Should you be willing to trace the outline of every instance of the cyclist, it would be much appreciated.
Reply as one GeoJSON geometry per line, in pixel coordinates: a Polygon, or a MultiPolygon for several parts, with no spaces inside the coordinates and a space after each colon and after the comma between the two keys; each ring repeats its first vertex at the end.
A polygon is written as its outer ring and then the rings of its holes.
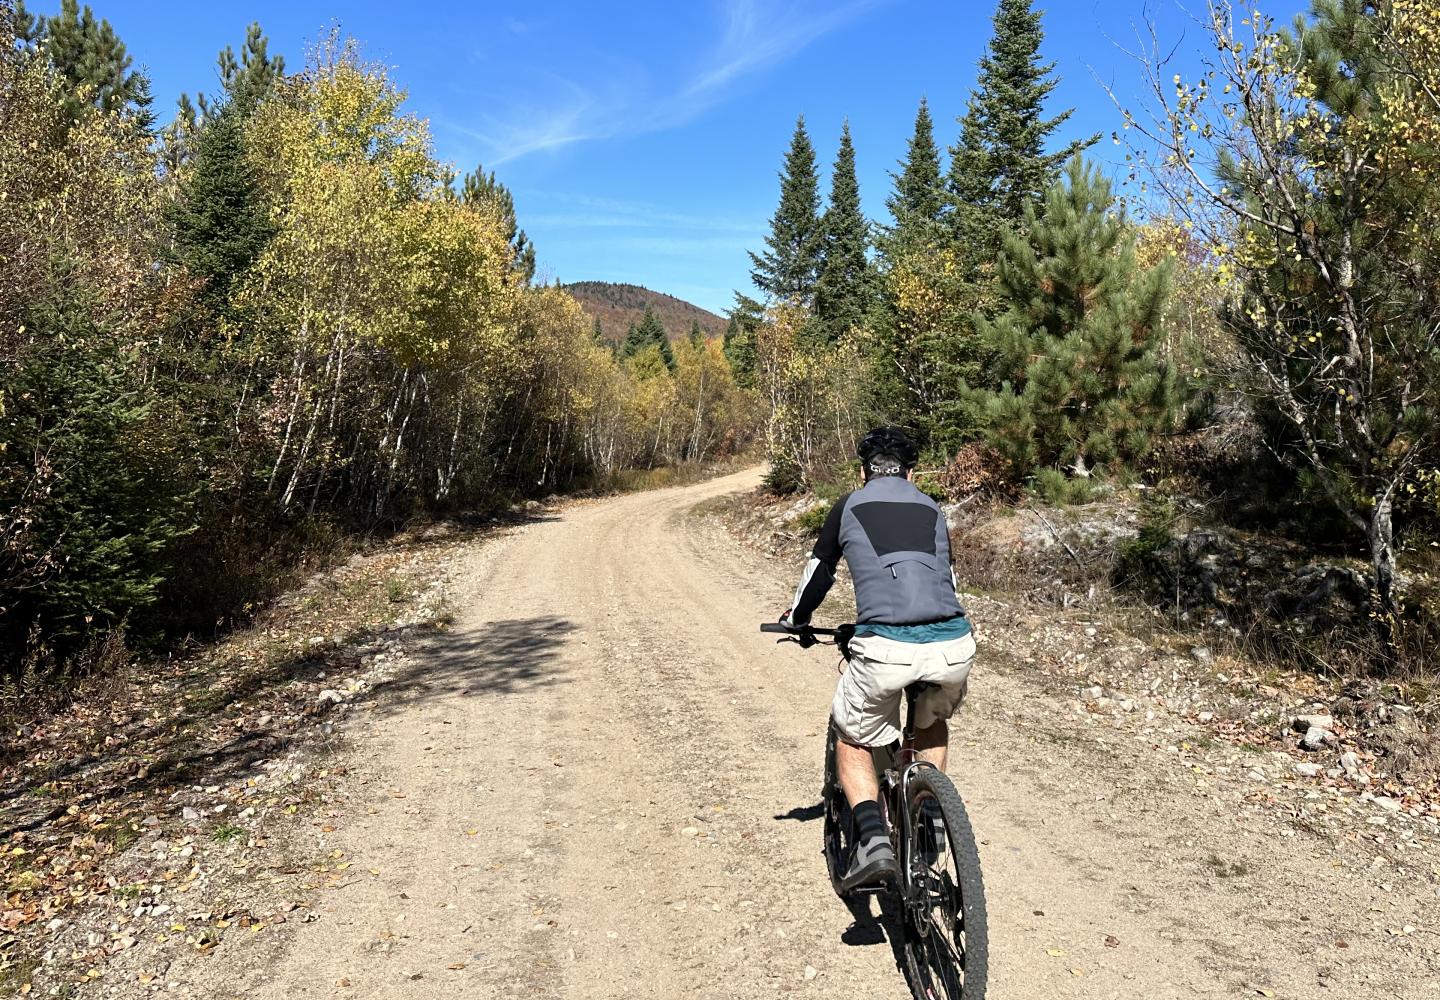
{"type": "Polygon", "coordinates": [[[878,785],[870,750],[899,741],[902,692],[910,684],[922,681],[935,685],[923,693],[916,708],[916,745],[921,757],[944,770],[948,741],[948,721],[964,698],[976,647],[969,621],[957,598],[946,522],[937,504],[912,483],[918,448],[901,429],[887,426],[869,431],[859,443],[862,487],[837,501],[826,518],[790,607],[779,620],[793,626],[807,624],[833,584],[839,559],[846,558],[857,600],[857,628],[849,647],[849,663],[836,688],[830,716],[837,733],[838,778],[851,807],[856,834],[853,855],[841,884],[842,892],[879,883],[896,874],[896,859],[877,803],[878,785]]]}

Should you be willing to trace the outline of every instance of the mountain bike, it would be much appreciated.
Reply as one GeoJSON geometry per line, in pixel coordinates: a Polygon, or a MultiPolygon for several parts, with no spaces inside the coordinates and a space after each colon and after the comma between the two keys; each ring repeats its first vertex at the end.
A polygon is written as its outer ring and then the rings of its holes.
{"type": "MultiPolygon", "coordinates": [[[[916,704],[921,693],[933,685],[918,683],[906,687],[906,718],[900,742],[872,751],[880,786],[879,803],[897,859],[898,875],[894,885],[854,890],[853,896],[891,891],[899,914],[906,977],[916,1000],[984,1000],[988,970],[988,936],[984,891],[976,839],[959,792],[943,772],[918,756],[914,738],[916,704]]],[[[828,728],[823,791],[823,851],[834,890],[844,899],[840,884],[855,840],[849,805],[838,780],[836,761],[837,733],[832,720],[828,728]]],[[[847,661],[855,626],[846,624],[834,629],[764,623],[761,632],[783,634],[782,640],[836,646],[847,661]]]]}

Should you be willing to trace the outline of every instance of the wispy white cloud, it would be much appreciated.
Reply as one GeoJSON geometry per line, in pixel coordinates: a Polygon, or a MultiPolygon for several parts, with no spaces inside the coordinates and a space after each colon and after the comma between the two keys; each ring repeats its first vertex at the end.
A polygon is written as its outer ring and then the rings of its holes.
{"type": "Polygon", "coordinates": [[[571,229],[693,230],[714,233],[733,233],[751,236],[763,233],[767,224],[765,220],[678,212],[642,201],[629,201],[568,192],[528,189],[516,193],[526,206],[539,206],[538,211],[526,210],[527,225],[534,227],[549,225],[571,229]]]}
{"type": "Polygon", "coordinates": [[[503,21],[503,25],[508,32],[514,35],[525,35],[543,26],[546,22],[542,19],[527,20],[512,16],[507,16],[503,21]]]}
{"type": "Polygon", "coordinates": [[[500,115],[486,114],[467,122],[436,118],[435,125],[455,131],[479,144],[486,166],[494,167],[532,153],[560,148],[579,142],[659,131],[689,122],[721,102],[743,79],[793,57],[813,42],[888,0],[853,0],[829,10],[814,10],[810,4],[781,5],[755,0],[720,0],[718,14],[722,24],[721,38],[687,78],[669,82],[649,80],[637,65],[606,63],[604,77],[584,82],[554,75],[544,102],[520,101],[500,115]]]}

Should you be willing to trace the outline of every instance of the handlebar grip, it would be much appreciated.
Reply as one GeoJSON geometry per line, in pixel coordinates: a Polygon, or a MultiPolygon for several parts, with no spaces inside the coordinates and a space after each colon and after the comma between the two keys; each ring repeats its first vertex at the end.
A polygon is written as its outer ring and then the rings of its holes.
{"type": "Polygon", "coordinates": [[[776,622],[777,623],[761,623],[760,628],[761,633],[793,634],[798,630],[790,626],[776,622]]]}

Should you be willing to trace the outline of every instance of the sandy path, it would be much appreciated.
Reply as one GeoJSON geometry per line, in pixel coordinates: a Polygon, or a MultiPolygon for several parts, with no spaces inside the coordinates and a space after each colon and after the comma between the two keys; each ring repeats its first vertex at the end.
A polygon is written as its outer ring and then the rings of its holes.
{"type": "MultiPolygon", "coordinates": [[[[830,892],[818,848],[817,793],[823,722],[834,680],[828,657],[770,643],[755,628],[787,601],[793,567],[770,566],[690,510],[704,499],[755,485],[756,471],[702,484],[577,505],[477,547],[453,598],[459,618],[351,729],[356,793],[332,845],[353,858],[354,881],[318,898],[320,919],[295,927],[277,964],[215,970],[216,996],[405,998],[527,996],[586,998],[770,997],[789,990],[817,997],[905,997],[891,948],[875,925],[859,925],[830,892]]],[[[1246,824],[1232,801],[1175,775],[1150,749],[1082,730],[1022,674],[980,661],[950,767],[973,810],[992,904],[992,998],[1257,996],[1438,998],[1434,949],[1440,937],[1394,939],[1390,925],[1435,916],[1434,901],[1382,886],[1380,873],[1346,870],[1302,838],[1280,840],[1246,824]],[[1217,878],[1214,857],[1235,866],[1217,878]]]]}

